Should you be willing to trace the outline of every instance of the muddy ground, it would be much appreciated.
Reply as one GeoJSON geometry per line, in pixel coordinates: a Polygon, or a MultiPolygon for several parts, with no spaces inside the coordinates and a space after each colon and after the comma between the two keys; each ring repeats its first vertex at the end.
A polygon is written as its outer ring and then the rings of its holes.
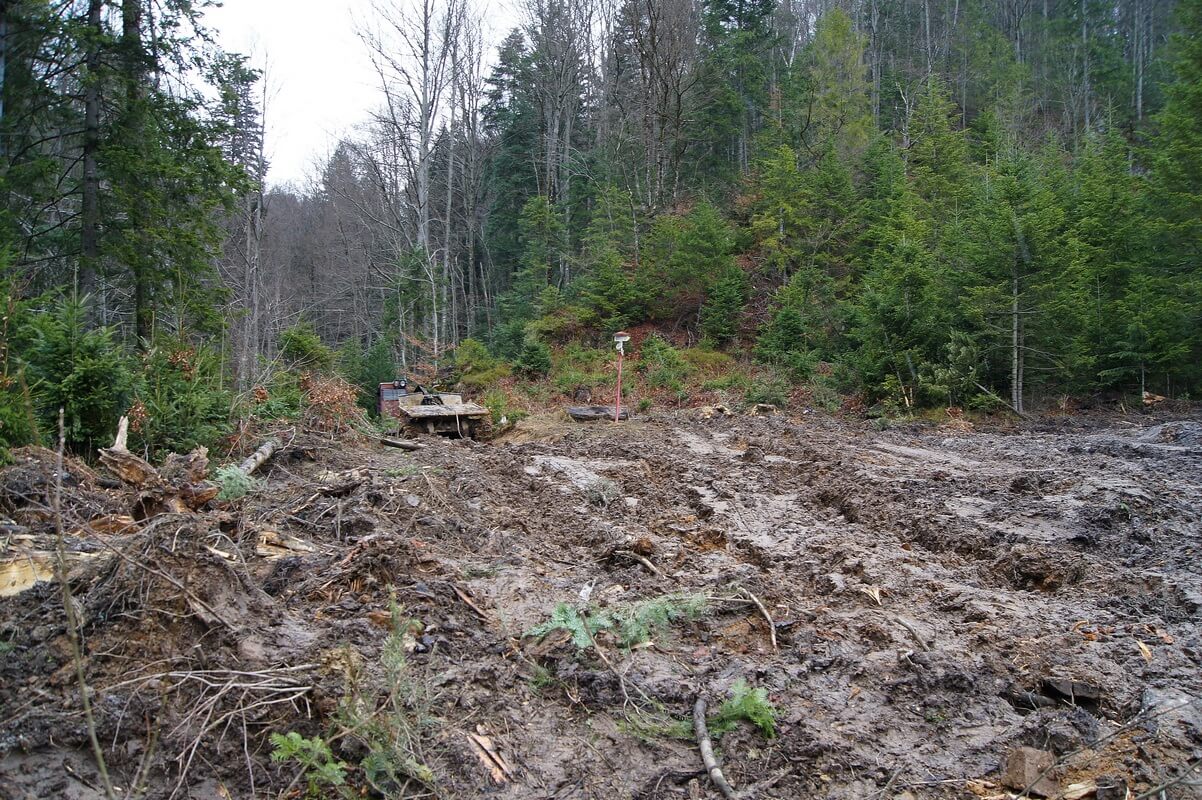
{"type": "MultiPolygon", "coordinates": [[[[272,731],[325,737],[347,767],[343,789],[317,788],[315,796],[370,796],[369,779],[388,796],[535,798],[715,798],[687,720],[698,695],[717,708],[739,679],[764,690],[778,712],[774,739],[742,722],[715,743],[733,787],[762,798],[1000,797],[1019,793],[1000,765],[1021,744],[1054,754],[1053,790],[1132,798],[1166,784],[1164,797],[1198,797],[1189,770],[1202,754],[1202,423],[1141,417],[1049,420],[1011,429],[967,430],[968,425],[887,429],[817,417],[706,415],[692,411],[646,417],[616,426],[529,419],[494,443],[422,438],[425,450],[406,452],[359,440],[299,436],[264,468],[265,486],[247,498],[112,529],[131,504],[129,491],[73,462],[64,480],[64,519],[97,735],[117,787],[144,786],[147,797],[299,797],[307,787],[296,762],[270,761],[272,731]],[[674,620],[631,649],[606,630],[580,648],[564,633],[526,636],[562,603],[596,612],[687,593],[709,598],[699,616],[674,620]],[[393,771],[383,777],[364,757],[381,737],[394,748],[393,771]],[[351,730],[348,709],[383,726],[351,730]]],[[[45,580],[0,602],[0,798],[101,797],[58,585],[45,580]]],[[[8,557],[47,543],[50,454],[33,451],[1,475],[8,557]]]]}

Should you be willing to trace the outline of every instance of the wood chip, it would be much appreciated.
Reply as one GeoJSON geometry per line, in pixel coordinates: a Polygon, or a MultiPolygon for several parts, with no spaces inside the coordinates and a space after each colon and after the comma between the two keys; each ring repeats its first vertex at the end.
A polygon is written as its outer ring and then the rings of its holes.
{"type": "Polygon", "coordinates": [[[504,758],[495,748],[490,737],[481,734],[467,732],[465,736],[479,759],[496,784],[503,784],[513,779],[514,775],[512,768],[504,758]]]}

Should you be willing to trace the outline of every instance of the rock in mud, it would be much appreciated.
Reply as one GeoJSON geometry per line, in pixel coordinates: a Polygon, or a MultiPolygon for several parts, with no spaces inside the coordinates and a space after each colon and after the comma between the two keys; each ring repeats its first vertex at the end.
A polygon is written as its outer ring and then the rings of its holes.
{"type": "Polygon", "coordinates": [[[1002,766],[1002,784],[1019,792],[1029,789],[1029,794],[1039,797],[1056,797],[1059,793],[1058,783],[1048,774],[1055,761],[1053,753],[1024,746],[1012,750],[1007,756],[1002,766]]]}

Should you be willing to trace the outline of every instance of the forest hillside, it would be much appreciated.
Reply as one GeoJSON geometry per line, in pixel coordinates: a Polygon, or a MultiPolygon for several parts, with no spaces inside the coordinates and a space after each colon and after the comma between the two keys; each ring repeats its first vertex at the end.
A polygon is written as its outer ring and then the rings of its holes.
{"type": "Polygon", "coordinates": [[[373,401],[376,382],[407,374],[487,394],[495,412],[611,389],[613,331],[635,329],[636,403],[690,404],[700,395],[912,414],[924,408],[1014,409],[1196,396],[1202,376],[1202,9],[1198,1],[858,0],[852,4],[819,0],[531,0],[520,5],[520,26],[489,43],[469,0],[382,4],[360,35],[380,78],[379,105],[370,122],[337,145],[309,185],[266,186],[262,76],[246,56],[224,51],[205,28],[203,3],[22,0],[4,5],[0,234],[4,300],[0,437],[8,446],[53,439],[58,407],[65,408],[69,448],[84,453],[111,437],[118,416],[133,408],[137,443],[152,451],[217,440],[238,416],[295,410],[300,372],[339,372],[373,401]]]}

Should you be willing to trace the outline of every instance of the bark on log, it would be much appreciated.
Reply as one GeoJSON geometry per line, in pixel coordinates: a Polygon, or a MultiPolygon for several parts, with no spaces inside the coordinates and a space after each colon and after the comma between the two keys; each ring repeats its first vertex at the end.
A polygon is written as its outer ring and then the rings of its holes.
{"type": "Polygon", "coordinates": [[[249,457],[243,461],[239,468],[245,475],[249,476],[258,469],[268,460],[274,455],[279,445],[275,440],[269,440],[262,445],[249,457]]]}

